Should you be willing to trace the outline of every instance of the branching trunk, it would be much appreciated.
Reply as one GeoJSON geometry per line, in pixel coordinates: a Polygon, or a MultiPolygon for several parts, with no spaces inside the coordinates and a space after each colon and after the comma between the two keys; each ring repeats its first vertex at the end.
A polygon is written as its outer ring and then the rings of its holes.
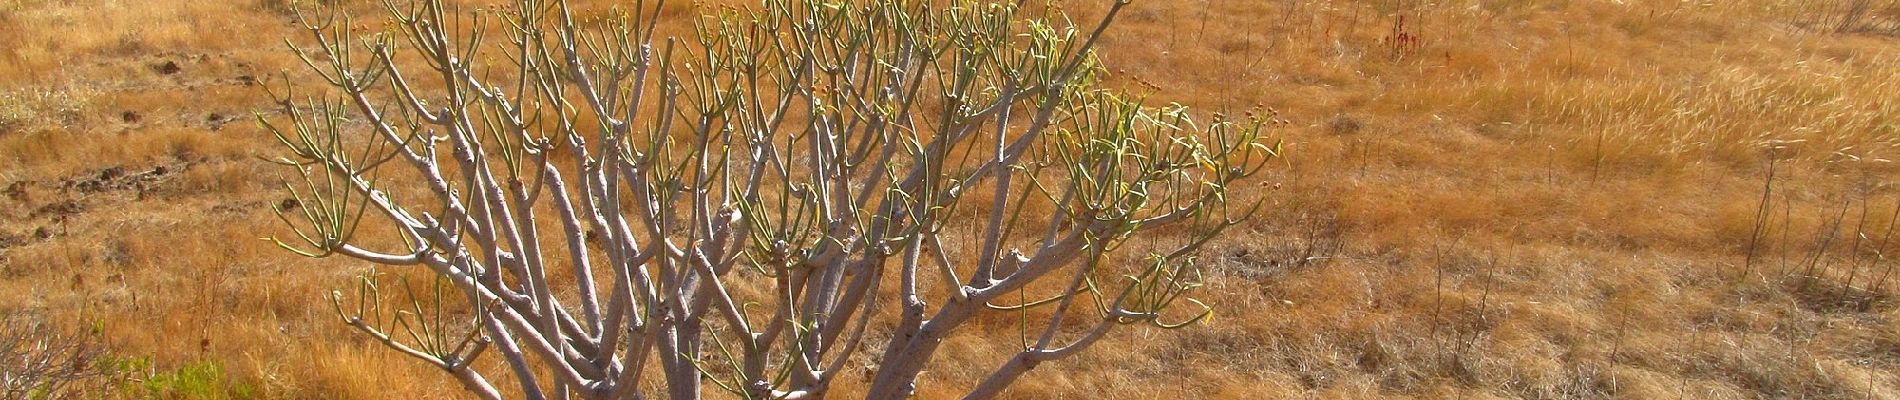
{"type": "Polygon", "coordinates": [[[710,387],[744,398],[821,398],[853,368],[875,368],[868,398],[909,397],[939,347],[976,315],[1053,307],[1021,350],[970,392],[970,398],[993,398],[1040,363],[1061,359],[1098,343],[1113,326],[1141,324],[1170,329],[1190,325],[1211,311],[1186,295],[1200,284],[1191,254],[1256,208],[1229,205],[1229,186],[1258,172],[1279,150],[1260,138],[1266,115],[1196,124],[1180,106],[1153,108],[1094,85],[1101,72],[1093,47],[1128,3],[1117,0],[1098,22],[1070,27],[1059,11],[971,1],[924,2],[876,0],[844,5],[802,0],[765,0],[755,9],[704,10],[689,37],[659,39],[665,2],[641,2],[609,19],[582,21],[564,0],[523,0],[489,11],[458,10],[435,0],[387,3],[388,32],[365,32],[334,7],[301,14],[314,46],[292,48],[311,68],[312,78],[288,77],[275,93],[288,117],[259,119],[287,150],[277,161],[300,178],[284,185],[300,206],[276,211],[293,233],[278,244],[305,257],[340,255],[411,273],[366,273],[352,295],[334,293],[335,309],[350,325],[396,351],[441,368],[480,398],[504,398],[504,386],[527,398],[697,398],[710,387]],[[1146,266],[1130,266],[1115,248],[1170,224],[1187,226],[1148,255],[1146,266]],[[867,367],[851,358],[887,332],[892,338],[867,367]],[[476,372],[477,358],[497,353],[505,370],[476,372]],[[304,81],[322,81],[321,97],[291,90],[304,81]],[[897,320],[879,319],[884,305],[899,307],[897,320]],[[396,276],[432,276],[419,287],[396,276]],[[1044,300],[1001,305],[1003,298],[1044,300]],[[1058,333],[1083,326],[1079,338],[1058,333]]]}

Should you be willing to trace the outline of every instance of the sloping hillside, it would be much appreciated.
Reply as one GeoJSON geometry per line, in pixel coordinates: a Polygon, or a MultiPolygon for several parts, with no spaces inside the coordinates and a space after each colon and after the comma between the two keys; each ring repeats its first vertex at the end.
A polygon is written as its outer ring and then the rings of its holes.
{"type": "MultiPolygon", "coordinates": [[[[1270,209],[1204,254],[1216,316],[1209,324],[1181,331],[1123,330],[1082,356],[1041,367],[1008,393],[1012,398],[1374,398],[1900,398],[1900,277],[1891,277],[1900,187],[1900,3],[1888,0],[1743,1],[1733,2],[1509,0],[1393,1],[1144,0],[1110,32],[1102,51],[1116,85],[1208,112],[1262,105],[1278,111],[1289,156],[1249,194],[1267,198],[1270,209]]],[[[41,316],[71,330],[96,333],[111,350],[112,364],[137,380],[114,392],[130,397],[453,398],[459,394],[449,378],[353,334],[338,321],[325,296],[367,267],[355,262],[297,259],[260,238],[287,233],[269,210],[286,206],[279,172],[256,158],[277,151],[251,115],[272,109],[259,85],[298,75],[303,67],[284,48],[285,37],[299,44],[285,1],[0,0],[0,312],[41,316]]],[[[954,365],[997,365],[1011,349],[971,337],[1015,334],[1016,325],[999,320],[966,331],[924,377],[925,398],[953,397],[982,376],[954,365]]],[[[1059,1],[1080,19],[1101,12],[1100,1],[1059,1]]],[[[681,5],[666,23],[685,24],[694,10],[681,5]]]]}

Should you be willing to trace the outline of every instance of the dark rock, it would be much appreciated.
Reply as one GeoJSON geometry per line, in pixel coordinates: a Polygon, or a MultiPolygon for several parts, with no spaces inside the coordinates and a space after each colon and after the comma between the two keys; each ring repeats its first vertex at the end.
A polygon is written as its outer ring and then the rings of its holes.
{"type": "Polygon", "coordinates": [[[46,205],[39,208],[30,214],[33,217],[37,217],[49,215],[56,217],[62,217],[77,214],[83,210],[83,205],[73,200],[67,200],[60,202],[46,205]]]}
{"type": "Polygon", "coordinates": [[[206,116],[206,123],[209,129],[215,131],[221,130],[222,127],[236,119],[234,116],[229,116],[218,113],[212,113],[206,116]]]}
{"type": "Polygon", "coordinates": [[[27,201],[28,196],[26,190],[27,181],[17,181],[10,184],[2,191],[0,193],[4,193],[7,197],[15,201],[23,202],[27,201]]]}
{"type": "Polygon", "coordinates": [[[122,166],[114,166],[101,171],[98,176],[98,180],[104,181],[111,180],[124,176],[125,172],[125,168],[122,166]]]}
{"type": "Polygon", "coordinates": [[[154,66],[154,69],[161,74],[168,75],[176,74],[182,71],[182,67],[174,61],[168,60],[161,64],[154,66]]]}

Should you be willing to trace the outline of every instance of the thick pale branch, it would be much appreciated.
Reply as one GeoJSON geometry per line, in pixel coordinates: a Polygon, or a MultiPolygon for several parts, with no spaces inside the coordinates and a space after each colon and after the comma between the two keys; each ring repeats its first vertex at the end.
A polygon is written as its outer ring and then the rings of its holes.
{"type": "Polygon", "coordinates": [[[467,299],[466,306],[403,307],[392,330],[380,296],[365,296],[352,325],[389,348],[435,364],[481,398],[501,398],[498,387],[518,388],[525,398],[698,398],[705,382],[743,397],[821,399],[879,331],[894,335],[874,362],[869,398],[907,397],[942,342],[973,317],[1056,304],[1033,342],[972,391],[971,398],[993,397],[1039,363],[1067,357],[1103,339],[1112,326],[1140,323],[1168,329],[1191,323],[1158,321],[1197,287],[1190,254],[1254,209],[1229,216],[1229,186],[1256,173],[1278,151],[1258,144],[1261,125],[1226,121],[1197,126],[1178,108],[1153,109],[1094,86],[1102,70],[1093,53],[1105,31],[1129,3],[1117,0],[1095,25],[1073,25],[1056,8],[1022,13],[1024,3],[872,1],[848,6],[814,1],[762,0],[758,9],[706,8],[688,38],[657,38],[670,7],[646,1],[597,21],[561,0],[516,0],[508,7],[466,13],[441,0],[386,2],[390,31],[357,40],[354,25],[337,13],[298,14],[315,47],[292,49],[331,97],[300,105],[288,90],[274,93],[290,122],[260,118],[289,154],[277,160],[301,180],[289,190],[303,207],[276,211],[301,243],[286,248],[313,257],[339,255],[379,265],[422,267],[467,299]],[[1105,263],[1131,238],[1174,225],[1192,225],[1184,245],[1156,255],[1153,267],[1133,268],[1105,263]],[[1102,318],[1058,348],[1077,300],[1093,296],[1102,318]],[[404,247],[391,252],[356,234],[365,219],[393,227],[404,247]],[[468,314],[467,329],[411,324],[403,315],[468,314]],[[1124,274],[1132,281],[1105,307],[1093,282],[1103,274],[1124,274]],[[494,384],[469,361],[491,346],[507,369],[494,384]],[[1047,300],[995,307],[1003,295],[1050,287],[1047,300]],[[649,369],[665,377],[658,389],[639,386],[649,369]],[[385,181],[422,180],[419,190],[397,190],[385,181]],[[893,321],[877,308],[888,300],[902,307],[893,321]],[[442,337],[447,331],[472,332],[458,344],[442,337]],[[499,27],[503,42],[486,38],[499,27]]]}

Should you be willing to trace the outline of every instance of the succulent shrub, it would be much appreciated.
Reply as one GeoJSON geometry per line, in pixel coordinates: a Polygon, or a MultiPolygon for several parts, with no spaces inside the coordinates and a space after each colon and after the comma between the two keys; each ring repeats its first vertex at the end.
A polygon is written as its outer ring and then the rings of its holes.
{"type": "Polygon", "coordinates": [[[820,399],[846,375],[866,379],[869,399],[911,396],[926,365],[958,328],[986,313],[1020,313],[1024,326],[1017,352],[968,393],[970,398],[991,398],[1035,366],[1084,351],[1116,326],[1185,327],[1212,312],[1188,296],[1200,282],[1191,258],[1196,249],[1255,211],[1259,203],[1235,203],[1229,188],[1260,171],[1279,149],[1261,138],[1261,117],[1195,122],[1181,106],[1147,107],[1138,96],[1103,88],[1095,46],[1128,1],[1115,1],[1098,21],[1074,23],[1056,8],[972,1],[764,1],[751,8],[702,7],[689,31],[663,35],[678,6],[641,0],[613,12],[585,12],[560,0],[519,0],[500,7],[465,11],[436,0],[385,2],[386,24],[362,27],[336,6],[298,12],[310,40],[292,48],[312,70],[272,85],[282,113],[258,118],[282,145],[290,200],[276,210],[291,232],[273,240],[298,255],[359,259],[404,276],[429,276],[434,285],[394,284],[382,275],[366,275],[353,295],[334,294],[335,307],[350,326],[403,354],[440,368],[481,398],[694,398],[715,389],[743,398],[820,399]]]}

